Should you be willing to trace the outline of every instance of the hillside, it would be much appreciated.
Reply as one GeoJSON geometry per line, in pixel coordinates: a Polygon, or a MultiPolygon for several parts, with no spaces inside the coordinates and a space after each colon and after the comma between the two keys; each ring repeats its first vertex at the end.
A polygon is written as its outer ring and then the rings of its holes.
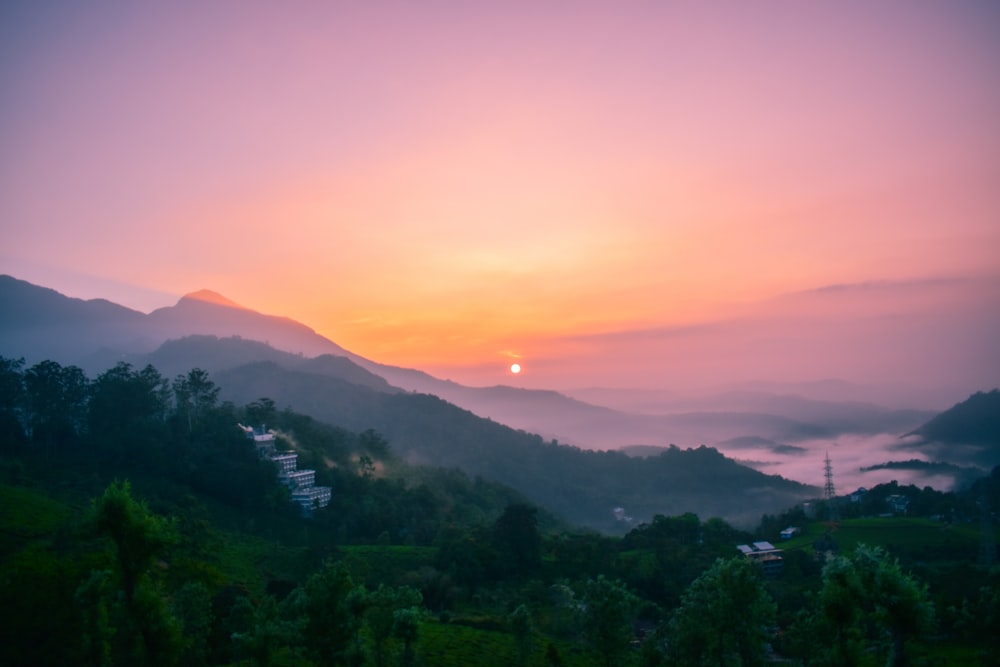
{"type": "Polygon", "coordinates": [[[987,392],[978,392],[936,416],[906,435],[918,439],[909,445],[929,453],[936,459],[949,461],[968,460],[987,468],[1000,464],[1000,390],[994,389],[987,392]]]}
{"type": "Polygon", "coordinates": [[[477,416],[432,395],[381,391],[355,385],[340,378],[301,369],[291,369],[263,361],[217,373],[225,399],[244,404],[266,395],[280,406],[291,406],[320,420],[354,430],[376,429],[390,441],[393,451],[411,463],[461,469],[471,475],[480,475],[513,487],[533,501],[576,523],[605,531],[621,532],[629,527],[615,520],[613,510],[622,506],[639,521],[660,513],[694,512],[707,516],[718,516],[749,526],[763,514],[790,505],[816,492],[811,487],[751,470],[708,448],[683,450],[675,447],[650,460],[634,459],[613,451],[588,451],[555,443],[477,416]]]}

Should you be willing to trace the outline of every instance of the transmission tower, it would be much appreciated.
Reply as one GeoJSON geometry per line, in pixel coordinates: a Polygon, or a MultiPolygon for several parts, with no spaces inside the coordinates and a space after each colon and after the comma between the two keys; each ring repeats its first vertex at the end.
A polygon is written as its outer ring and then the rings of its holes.
{"type": "Polygon", "coordinates": [[[826,502],[829,520],[834,521],[838,520],[838,514],[836,504],[836,494],[833,479],[833,474],[831,461],[827,451],[824,463],[825,484],[824,497],[826,502]]]}

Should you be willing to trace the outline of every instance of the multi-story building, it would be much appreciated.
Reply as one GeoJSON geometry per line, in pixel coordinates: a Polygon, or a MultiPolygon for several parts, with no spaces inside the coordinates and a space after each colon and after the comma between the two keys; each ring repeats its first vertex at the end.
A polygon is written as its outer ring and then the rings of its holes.
{"type": "Polygon", "coordinates": [[[241,424],[239,426],[255,444],[260,457],[269,459],[277,468],[279,479],[290,489],[292,501],[300,505],[304,514],[308,515],[315,509],[326,507],[332,499],[332,487],[315,486],[315,471],[310,469],[298,470],[297,465],[297,452],[277,451],[275,435],[261,428],[256,430],[241,424]]]}

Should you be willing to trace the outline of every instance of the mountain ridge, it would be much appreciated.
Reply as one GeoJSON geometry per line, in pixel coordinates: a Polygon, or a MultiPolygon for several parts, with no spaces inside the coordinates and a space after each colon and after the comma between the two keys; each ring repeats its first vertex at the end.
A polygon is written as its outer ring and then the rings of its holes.
{"type": "Polygon", "coordinates": [[[1000,389],[996,388],[989,391],[979,391],[935,416],[919,427],[903,436],[909,440],[905,447],[927,452],[935,459],[945,457],[957,450],[964,450],[966,456],[979,465],[988,468],[1000,465],[1000,389]]]}
{"type": "MultiPolygon", "coordinates": [[[[627,445],[715,445],[740,436],[754,436],[783,442],[833,436],[854,429],[864,433],[908,431],[932,416],[930,412],[889,410],[866,404],[834,404],[763,394],[735,400],[727,396],[728,407],[722,410],[717,396],[712,407],[675,401],[670,414],[635,413],[581,400],[563,392],[507,387],[470,387],[436,378],[420,370],[394,367],[361,357],[293,320],[248,309],[209,289],[185,295],[173,306],[163,307],[146,315],[105,302],[74,300],[57,292],[6,276],[0,283],[0,305],[10,304],[8,327],[0,327],[0,350],[10,350],[32,362],[46,358],[76,364],[93,373],[102,370],[113,361],[151,353],[161,344],[193,335],[243,338],[265,342],[276,349],[311,357],[327,354],[343,357],[401,390],[433,394],[484,417],[585,448],[615,448],[627,445]],[[14,321],[31,319],[25,305],[43,296],[54,326],[47,336],[13,329],[14,321]],[[73,336],[68,338],[60,327],[73,327],[73,336]],[[807,409],[813,413],[807,421],[798,417],[807,409]],[[104,317],[109,312],[121,317],[104,317]]],[[[827,390],[843,381],[825,380],[813,384],[827,390]]]]}

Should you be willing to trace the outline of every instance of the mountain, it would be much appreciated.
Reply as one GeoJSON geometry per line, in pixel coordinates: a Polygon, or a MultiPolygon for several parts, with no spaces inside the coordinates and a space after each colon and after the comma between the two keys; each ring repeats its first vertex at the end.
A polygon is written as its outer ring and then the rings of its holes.
{"type": "Polygon", "coordinates": [[[165,372],[182,372],[195,365],[215,372],[251,361],[272,360],[277,351],[311,357],[330,355],[352,362],[353,381],[359,381],[358,367],[393,386],[407,391],[433,394],[484,417],[584,448],[616,448],[626,445],[712,445],[743,436],[792,441],[836,436],[846,431],[872,432],[911,429],[930,414],[910,418],[857,406],[823,415],[817,408],[808,420],[796,416],[803,402],[714,400],[697,403],[675,403],[666,414],[642,414],[594,405],[557,392],[500,387],[468,387],[432,377],[424,372],[384,365],[352,353],[300,323],[248,309],[208,289],[184,296],[174,306],[158,309],[147,315],[101,300],[74,299],[8,276],[0,276],[0,304],[6,316],[0,329],[0,354],[25,357],[29,364],[46,359],[77,365],[95,375],[120,360],[134,360],[169,341],[195,335],[234,337],[265,343],[269,350],[261,346],[227,346],[222,357],[189,357],[179,365],[165,361],[166,349],[150,360],[165,372]]]}
{"type": "Polygon", "coordinates": [[[356,362],[405,390],[431,393],[482,416],[584,448],[620,448],[625,446],[712,445],[724,450],[728,441],[748,435],[771,440],[799,441],[853,434],[903,433],[933,416],[933,411],[884,407],[868,401],[847,400],[842,397],[857,395],[874,396],[876,391],[841,381],[829,380],[801,385],[806,395],[789,394],[790,386],[773,383],[692,397],[666,391],[591,388],[564,392],[532,390],[504,386],[470,387],[432,377],[419,371],[390,367],[360,359],[356,362]],[[809,398],[810,393],[828,398],[809,398]]]}
{"type": "Polygon", "coordinates": [[[171,377],[197,367],[215,374],[252,363],[269,363],[289,369],[330,376],[356,386],[364,387],[377,391],[391,393],[403,391],[390,385],[385,379],[366,370],[346,357],[326,354],[315,357],[307,357],[276,349],[263,342],[236,337],[222,338],[210,335],[193,335],[166,342],[152,353],[125,358],[138,367],[150,363],[166,376],[171,377]]]}
{"type": "Polygon", "coordinates": [[[971,462],[989,468],[1000,464],[1000,388],[985,392],[978,392],[931,419],[906,435],[911,439],[906,446],[927,452],[933,459],[955,463],[971,462]]]}
{"type": "Polygon", "coordinates": [[[100,299],[84,300],[67,297],[55,291],[0,274],[0,309],[5,315],[0,322],[0,353],[10,356],[24,356],[29,364],[46,359],[79,366],[90,373],[100,372],[123,356],[149,353],[168,340],[191,335],[240,336],[268,343],[278,349],[310,356],[326,354],[351,356],[348,352],[304,325],[287,318],[267,315],[245,308],[213,292],[205,290],[184,296],[173,306],[158,309],[147,315],[100,299]]]}
{"type": "Polygon", "coordinates": [[[267,343],[279,349],[308,356],[331,354],[341,356],[353,356],[348,351],[317,333],[312,329],[289,318],[267,315],[238,305],[213,292],[203,290],[183,297],[174,306],[158,309],[147,315],[146,326],[156,331],[161,342],[195,334],[221,336],[243,336],[267,343]]]}
{"type": "Polygon", "coordinates": [[[141,330],[145,315],[102,299],[84,300],[70,298],[50,289],[33,285],[6,275],[0,275],[0,311],[5,315],[0,320],[0,351],[9,356],[24,356],[29,363],[50,359],[76,364],[86,368],[105,365],[97,359],[111,349],[124,352],[151,349],[159,343],[140,340],[145,335],[141,330]]]}

